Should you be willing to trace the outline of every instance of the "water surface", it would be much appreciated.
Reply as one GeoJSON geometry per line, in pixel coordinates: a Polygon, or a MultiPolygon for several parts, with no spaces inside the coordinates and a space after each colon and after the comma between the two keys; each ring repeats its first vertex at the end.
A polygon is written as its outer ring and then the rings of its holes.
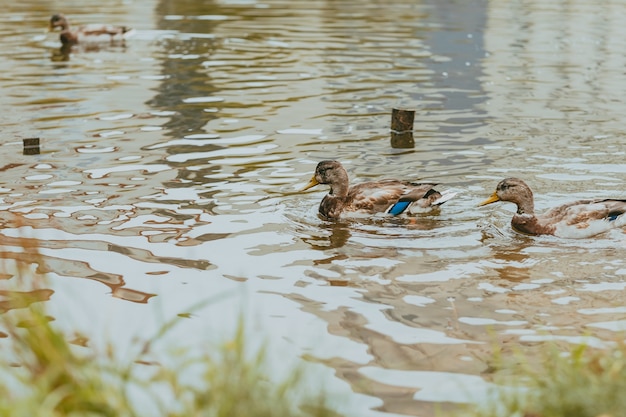
{"type": "MultiPolygon", "coordinates": [[[[482,399],[494,376],[493,350],[533,352],[550,339],[566,347],[582,340],[599,347],[618,337],[624,327],[625,237],[621,229],[597,238],[572,241],[517,235],[508,226],[513,208],[506,204],[477,208],[505,175],[523,177],[535,191],[538,210],[579,197],[625,197],[622,142],[624,35],[616,4],[599,6],[580,0],[568,7],[534,2],[507,4],[477,0],[462,4],[450,1],[332,1],[115,2],[86,8],[83,2],[64,2],[62,11],[76,24],[103,21],[135,27],[137,34],[123,45],[82,46],[63,55],[56,35],[43,33],[50,15],[59,11],[57,2],[26,2],[8,6],[0,29],[4,38],[2,78],[0,215],[4,286],[31,293],[31,300],[45,301],[60,328],[84,335],[93,347],[110,338],[123,350],[137,337],[151,336],[161,323],[178,315],[186,316],[162,348],[179,341],[201,350],[214,335],[228,334],[242,313],[254,341],[271,345],[277,373],[304,358],[323,385],[336,394],[339,409],[349,415],[433,415],[436,408],[482,399]],[[317,207],[326,189],[295,193],[308,181],[318,161],[331,158],[343,161],[353,181],[387,177],[434,181],[460,194],[435,213],[408,219],[368,219],[328,222],[317,217],[317,207]],[[394,142],[388,129],[392,107],[416,109],[414,142],[394,142]],[[49,278],[47,288],[34,291],[32,283],[12,279],[18,266],[49,278]],[[41,155],[22,155],[22,138],[41,137],[41,155]],[[39,258],[20,249],[25,244],[40,247],[39,258]],[[192,306],[207,299],[208,306],[188,316],[192,306]]],[[[5,294],[9,315],[16,307],[14,292],[5,294]]]]}

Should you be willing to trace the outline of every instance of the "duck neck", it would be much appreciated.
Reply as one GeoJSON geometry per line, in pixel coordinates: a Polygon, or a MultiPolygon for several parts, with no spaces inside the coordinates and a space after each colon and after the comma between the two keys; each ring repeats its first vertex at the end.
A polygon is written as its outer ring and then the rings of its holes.
{"type": "Polygon", "coordinates": [[[346,171],[343,169],[337,171],[336,176],[333,181],[330,185],[330,189],[329,194],[335,197],[343,198],[347,196],[349,188],[349,178],[346,171]]]}
{"type": "Polygon", "coordinates": [[[344,199],[335,196],[330,194],[325,196],[320,204],[319,209],[319,213],[324,217],[330,219],[334,219],[339,218],[342,211],[344,205],[343,203],[344,199]]]}
{"type": "Polygon", "coordinates": [[[522,201],[518,202],[517,203],[517,214],[522,215],[527,215],[534,216],[534,201],[532,197],[532,196],[529,198],[527,198],[522,201]]]}
{"type": "Polygon", "coordinates": [[[56,22],[55,21],[54,27],[57,27],[61,29],[61,31],[65,31],[70,30],[70,25],[68,20],[67,19],[63,19],[56,22]]]}
{"type": "Polygon", "coordinates": [[[330,186],[329,194],[332,196],[338,198],[342,198],[348,195],[348,186],[343,184],[334,184],[330,186]]]}

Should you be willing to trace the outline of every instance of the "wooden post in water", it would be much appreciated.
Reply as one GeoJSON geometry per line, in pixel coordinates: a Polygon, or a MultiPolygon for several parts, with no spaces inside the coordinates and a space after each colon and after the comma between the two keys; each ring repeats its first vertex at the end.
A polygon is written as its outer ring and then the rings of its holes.
{"type": "Polygon", "coordinates": [[[35,155],[40,154],[40,138],[36,137],[37,138],[24,138],[23,141],[23,154],[26,155],[35,155]]]}
{"type": "Polygon", "coordinates": [[[410,148],[414,147],[413,128],[415,110],[409,110],[393,108],[392,110],[391,127],[391,146],[394,148],[410,148]]]}
{"type": "Polygon", "coordinates": [[[396,132],[401,133],[409,131],[413,131],[413,126],[414,120],[415,110],[409,110],[393,108],[392,111],[391,130],[396,132]]]}

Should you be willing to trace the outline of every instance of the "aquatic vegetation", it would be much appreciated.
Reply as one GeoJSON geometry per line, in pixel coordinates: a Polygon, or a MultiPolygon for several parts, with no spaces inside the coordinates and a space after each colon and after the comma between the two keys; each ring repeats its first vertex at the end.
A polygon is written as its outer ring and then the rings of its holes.
{"type": "Polygon", "coordinates": [[[105,354],[98,354],[89,348],[73,344],[54,324],[41,308],[30,307],[20,315],[29,320],[16,323],[3,318],[2,323],[8,333],[2,341],[3,358],[0,362],[0,396],[11,401],[0,401],[0,415],[23,416],[143,416],[147,415],[174,416],[200,415],[205,416],[337,416],[326,405],[323,395],[304,396],[302,372],[296,369],[286,380],[275,382],[269,379],[265,371],[265,352],[261,350],[251,356],[248,351],[242,323],[237,329],[233,338],[210,353],[192,356],[188,349],[178,348],[167,361],[176,366],[168,366],[141,359],[149,352],[151,341],[146,343],[137,357],[122,361],[115,353],[112,344],[105,354]]]}
{"type": "Polygon", "coordinates": [[[490,402],[468,412],[463,416],[500,417],[609,417],[626,416],[626,398],[623,394],[626,388],[626,346],[623,342],[608,350],[593,349],[585,345],[576,345],[566,354],[554,346],[547,346],[542,358],[531,362],[530,358],[518,358],[518,364],[505,366],[511,373],[502,386],[490,402]]]}
{"type": "MultiPolygon", "coordinates": [[[[302,369],[296,369],[282,381],[268,376],[265,350],[252,351],[247,340],[242,319],[227,341],[208,341],[213,347],[199,353],[188,346],[174,346],[166,351],[167,357],[154,353],[154,346],[165,339],[183,318],[176,317],[162,325],[156,335],[150,339],[137,341],[132,355],[119,352],[113,343],[108,342],[103,352],[91,347],[81,338],[65,333],[46,312],[44,298],[15,297],[18,292],[2,291],[2,296],[13,294],[13,300],[3,304],[4,309],[0,315],[0,415],[16,417],[95,416],[127,417],[140,416],[230,416],[289,416],[314,417],[337,416],[326,404],[326,398],[322,393],[311,393],[310,383],[304,389],[305,377],[302,369]]],[[[14,277],[23,286],[28,284],[28,270],[5,275],[14,277]]],[[[205,300],[189,310],[194,311],[215,300],[205,300]]],[[[26,247],[26,251],[37,257],[36,249],[26,247]]],[[[42,284],[36,278],[32,285],[42,284]]]]}

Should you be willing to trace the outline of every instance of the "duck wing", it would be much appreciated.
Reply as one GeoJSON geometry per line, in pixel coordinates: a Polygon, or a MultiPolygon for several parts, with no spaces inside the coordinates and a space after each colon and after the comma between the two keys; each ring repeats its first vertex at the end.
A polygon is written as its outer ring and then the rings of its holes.
{"type": "Polygon", "coordinates": [[[107,35],[111,36],[124,34],[132,29],[124,26],[117,26],[105,24],[86,24],[88,25],[81,26],[78,31],[85,36],[94,36],[107,35]]]}
{"type": "Polygon", "coordinates": [[[626,200],[604,199],[602,200],[580,200],[556,207],[537,217],[542,226],[552,228],[553,234],[563,237],[588,237],[605,232],[613,228],[626,226],[626,200]]]}
{"type": "Polygon", "coordinates": [[[591,220],[603,220],[614,221],[619,217],[626,213],[626,200],[604,199],[598,199],[596,200],[580,200],[568,203],[551,209],[541,216],[544,220],[556,222],[565,221],[570,225],[581,223],[591,220]]]}
{"type": "Polygon", "coordinates": [[[605,218],[609,221],[615,221],[619,219],[622,224],[626,224],[626,216],[623,215],[626,213],[626,200],[616,200],[613,199],[609,200],[603,200],[602,203],[607,207],[608,213],[605,218]]]}
{"type": "Polygon", "coordinates": [[[351,187],[347,196],[345,209],[352,211],[381,212],[389,213],[395,215],[403,213],[411,206],[417,203],[421,206],[426,207],[430,205],[430,201],[436,201],[442,195],[433,188],[436,184],[432,183],[414,183],[396,180],[381,180],[357,184],[351,187]]]}

